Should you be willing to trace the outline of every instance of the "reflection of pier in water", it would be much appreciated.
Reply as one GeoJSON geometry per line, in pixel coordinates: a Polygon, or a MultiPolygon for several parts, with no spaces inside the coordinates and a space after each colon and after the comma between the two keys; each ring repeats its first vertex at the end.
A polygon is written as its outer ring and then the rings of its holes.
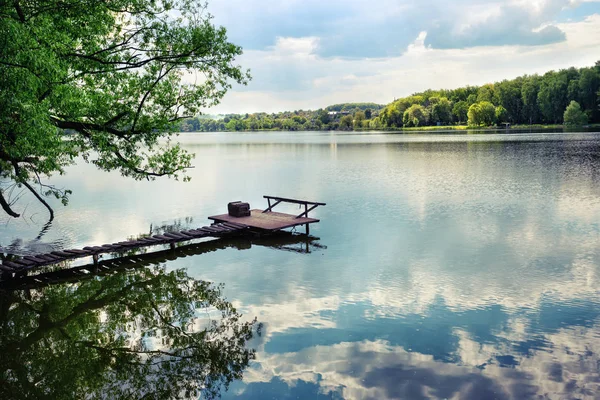
{"type": "MultiPolygon", "coordinates": [[[[0,289],[22,289],[37,288],[49,285],[68,282],[75,282],[101,275],[113,274],[120,271],[133,269],[189,256],[193,256],[229,248],[244,250],[250,249],[253,245],[303,254],[308,254],[316,250],[327,249],[318,242],[319,238],[309,235],[280,232],[278,234],[267,237],[218,239],[149,253],[140,252],[133,254],[124,255],[120,253],[113,253],[117,257],[90,264],[68,268],[66,265],[49,267],[45,270],[39,270],[39,274],[19,278],[0,281],[0,289]]],[[[136,249],[142,251],[146,249],[136,249]]]]}

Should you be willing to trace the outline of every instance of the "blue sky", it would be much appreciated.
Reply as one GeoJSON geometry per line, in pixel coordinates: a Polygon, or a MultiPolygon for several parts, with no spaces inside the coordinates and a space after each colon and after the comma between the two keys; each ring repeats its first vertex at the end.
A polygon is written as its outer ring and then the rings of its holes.
{"type": "Polygon", "coordinates": [[[230,40],[244,48],[244,55],[237,60],[242,66],[251,70],[253,79],[247,87],[236,86],[228,93],[222,103],[208,112],[237,112],[274,111],[320,108],[336,102],[367,101],[387,103],[398,97],[429,88],[449,88],[470,84],[479,84],[563,67],[591,65],[600,58],[600,0],[456,0],[452,2],[437,0],[382,0],[376,1],[354,0],[210,0],[209,10],[214,16],[214,23],[227,27],[230,40]]]}

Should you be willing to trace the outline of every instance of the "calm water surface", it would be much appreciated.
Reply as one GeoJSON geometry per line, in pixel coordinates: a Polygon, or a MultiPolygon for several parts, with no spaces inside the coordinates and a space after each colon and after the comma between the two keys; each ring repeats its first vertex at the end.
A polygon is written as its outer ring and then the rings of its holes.
{"type": "Polygon", "coordinates": [[[244,200],[259,208],[264,207],[263,194],[327,202],[314,213],[322,221],[310,230],[319,239],[309,255],[256,244],[169,260],[166,269],[184,268],[193,278],[224,283],[224,294],[248,320],[255,317],[262,323],[262,334],[250,341],[258,356],[245,372],[243,380],[234,382],[222,397],[247,399],[286,398],[380,399],[461,398],[469,399],[508,398],[599,398],[600,387],[600,133],[567,134],[401,135],[370,133],[283,133],[187,134],[180,138],[185,148],[197,154],[191,182],[133,182],[114,174],[101,173],[83,162],[69,169],[68,175],[52,178],[55,185],[70,187],[74,191],[69,207],[57,206],[56,222],[40,235],[46,213],[31,199],[24,220],[2,222],[0,244],[18,253],[37,253],[57,248],[80,247],[118,241],[149,231],[153,227],[178,223],[187,226],[205,226],[207,216],[225,212],[227,201],[244,200]]]}

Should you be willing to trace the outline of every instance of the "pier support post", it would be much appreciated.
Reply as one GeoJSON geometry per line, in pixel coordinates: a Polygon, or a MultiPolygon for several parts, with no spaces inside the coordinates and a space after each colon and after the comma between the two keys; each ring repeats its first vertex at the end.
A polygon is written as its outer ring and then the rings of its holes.
{"type": "Polygon", "coordinates": [[[306,235],[309,235],[310,234],[310,230],[308,222],[305,226],[306,228],[306,235]]]}
{"type": "Polygon", "coordinates": [[[93,273],[97,274],[98,272],[98,264],[99,256],[98,254],[94,254],[92,255],[93,261],[93,265],[94,265],[93,269],[93,273]]]}
{"type": "Polygon", "coordinates": [[[171,250],[175,250],[175,243],[173,242],[171,243],[170,244],[170,248],[171,250]]]}

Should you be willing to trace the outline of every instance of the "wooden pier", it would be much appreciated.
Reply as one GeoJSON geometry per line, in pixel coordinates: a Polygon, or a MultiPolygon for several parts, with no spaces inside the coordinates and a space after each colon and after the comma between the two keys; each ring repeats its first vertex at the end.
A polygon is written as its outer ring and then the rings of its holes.
{"type": "Polygon", "coordinates": [[[138,253],[99,261],[98,263],[75,266],[40,272],[29,276],[23,276],[18,279],[12,279],[0,280],[0,290],[34,289],[56,284],[79,282],[98,276],[113,274],[124,270],[128,271],[182,258],[204,254],[224,249],[233,248],[239,250],[247,250],[254,246],[265,247],[275,250],[304,254],[308,254],[315,250],[322,251],[328,247],[318,243],[319,238],[305,235],[298,235],[287,232],[281,232],[277,235],[260,237],[240,236],[227,237],[203,242],[186,244],[175,249],[160,250],[147,253],[138,253]]]}
{"type": "Polygon", "coordinates": [[[87,257],[92,257],[94,264],[98,264],[100,254],[128,252],[133,249],[167,244],[174,250],[176,243],[211,237],[218,238],[241,236],[245,235],[258,236],[272,234],[287,228],[305,225],[307,236],[309,233],[309,225],[320,220],[308,217],[308,213],[318,206],[326,204],[300,200],[269,196],[264,196],[268,202],[268,207],[264,210],[251,210],[251,215],[243,217],[234,217],[228,214],[209,217],[214,222],[209,226],[177,232],[168,232],[138,239],[97,246],[89,246],[82,249],[75,249],[56,251],[2,261],[0,265],[0,281],[26,276],[30,272],[39,268],[69,260],[87,257]],[[283,202],[304,205],[304,212],[298,215],[286,214],[272,211],[273,207],[283,202]]]}

